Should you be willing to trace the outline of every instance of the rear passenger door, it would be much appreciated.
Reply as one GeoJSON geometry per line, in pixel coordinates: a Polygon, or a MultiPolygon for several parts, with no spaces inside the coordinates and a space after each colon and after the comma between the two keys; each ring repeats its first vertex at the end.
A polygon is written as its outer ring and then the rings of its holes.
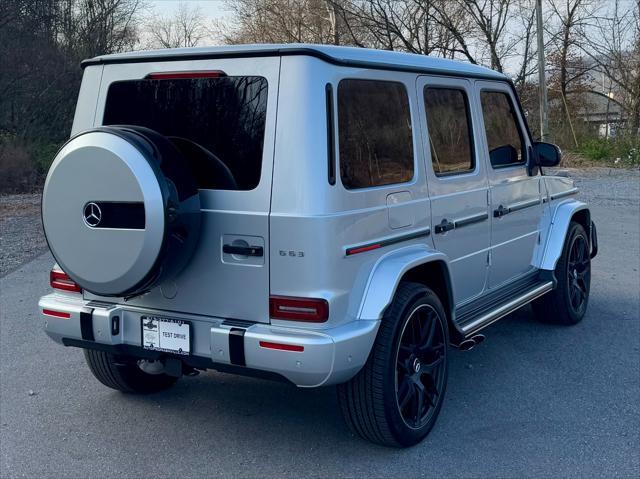
{"type": "Polygon", "coordinates": [[[433,237],[436,248],[449,257],[456,307],[465,303],[484,292],[487,275],[489,242],[488,185],[485,165],[482,159],[481,146],[474,140],[479,130],[473,112],[473,85],[469,80],[427,76],[418,78],[417,85],[423,133],[427,178],[431,203],[433,237]]]}
{"type": "Polygon", "coordinates": [[[516,106],[516,100],[509,85],[503,82],[476,82],[476,89],[481,111],[484,130],[480,138],[484,142],[483,153],[489,169],[491,233],[491,252],[488,288],[496,288],[533,271],[532,258],[539,234],[539,222],[542,209],[539,175],[529,176],[527,165],[530,144],[523,121],[516,106]]]}

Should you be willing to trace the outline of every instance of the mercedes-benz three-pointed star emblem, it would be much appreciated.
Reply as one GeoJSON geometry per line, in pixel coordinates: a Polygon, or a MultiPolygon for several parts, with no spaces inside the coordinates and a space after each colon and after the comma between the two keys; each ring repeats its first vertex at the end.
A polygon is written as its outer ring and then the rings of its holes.
{"type": "Polygon", "coordinates": [[[83,210],[83,219],[86,225],[90,227],[94,227],[98,226],[102,219],[102,212],[99,206],[95,202],[91,202],[86,204],[83,210]]]}

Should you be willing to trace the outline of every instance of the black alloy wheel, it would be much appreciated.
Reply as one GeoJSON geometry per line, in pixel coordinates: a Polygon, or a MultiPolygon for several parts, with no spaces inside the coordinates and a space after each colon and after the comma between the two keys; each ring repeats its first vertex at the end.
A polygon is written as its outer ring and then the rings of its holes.
{"type": "Polygon", "coordinates": [[[571,325],[579,323],[583,318],[586,312],[589,300],[591,276],[591,246],[588,234],[583,225],[573,220],[569,226],[561,255],[557,262],[554,273],[557,282],[556,288],[531,303],[537,319],[543,322],[554,324],[571,325]]]}
{"type": "Polygon", "coordinates": [[[437,317],[437,312],[429,304],[422,304],[413,311],[404,325],[396,357],[396,400],[402,419],[409,428],[418,429],[425,425],[434,413],[440,395],[444,389],[445,376],[444,372],[446,344],[441,324],[437,317]]]}
{"type": "Polygon", "coordinates": [[[589,294],[590,280],[590,255],[589,246],[585,237],[581,235],[578,235],[573,238],[569,252],[569,257],[567,265],[567,275],[569,302],[573,310],[576,314],[580,314],[586,306],[586,302],[589,294]]]}
{"type": "Polygon", "coordinates": [[[370,441],[387,446],[400,447],[412,446],[423,440],[434,426],[444,401],[448,370],[448,347],[449,343],[447,315],[440,299],[435,292],[422,284],[411,282],[401,282],[392,301],[381,320],[375,342],[365,365],[351,380],[338,386],[338,399],[345,421],[352,432],[370,441]]]}

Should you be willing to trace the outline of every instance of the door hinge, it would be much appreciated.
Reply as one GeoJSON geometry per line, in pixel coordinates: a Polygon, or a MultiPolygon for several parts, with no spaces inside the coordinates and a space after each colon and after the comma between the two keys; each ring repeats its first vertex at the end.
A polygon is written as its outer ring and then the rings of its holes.
{"type": "Polygon", "coordinates": [[[491,250],[488,250],[487,253],[486,259],[488,267],[489,266],[491,266],[491,250]]]}

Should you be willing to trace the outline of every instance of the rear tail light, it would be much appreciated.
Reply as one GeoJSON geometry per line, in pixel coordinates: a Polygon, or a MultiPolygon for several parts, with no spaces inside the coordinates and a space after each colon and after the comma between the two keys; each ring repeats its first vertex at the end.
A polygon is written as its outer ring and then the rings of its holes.
{"type": "Polygon", "coordinates": [[[279,296],[270,296],[270,317],[273,319],[290,320],[294,321],[320,323],[327,321],[329,314],[329,306],[327,301],[323,299],[303,298],[279,296]]]}
{"type": "Polygon", "coordinates": [[[43,309],[43,314],[64,319],[68,319],[72,316],[71,315],[70,313],[53,310],[47,309],[43,309]]]}
{"type": "Polygon", "coordinates": [[[285,351],[300,352],[304,352],[304,347],[300,345],[287,344],[283,343],[276,343],[264,341],[259,342],[260,347],[268,349],[272,349],[285,351]]]}
{"type": "Polygon", "coordinates": [[[78,285],[65,273],[63,271],[54,269],[50,273],[50,284],[52,288],[69,292],[76,292],[81,293],[82,291],[81,287],[78,285]]]}
{"type": "Polygon", "coordinates": [[[206,71],[202,70],[200,71],[187,71],[165,72],[157,72],[148,74],[145,78],[152,80],[188,79],[215,78],[225,77],[227,76],[225,72],[218,70],[212,70],[206,71]]]}

